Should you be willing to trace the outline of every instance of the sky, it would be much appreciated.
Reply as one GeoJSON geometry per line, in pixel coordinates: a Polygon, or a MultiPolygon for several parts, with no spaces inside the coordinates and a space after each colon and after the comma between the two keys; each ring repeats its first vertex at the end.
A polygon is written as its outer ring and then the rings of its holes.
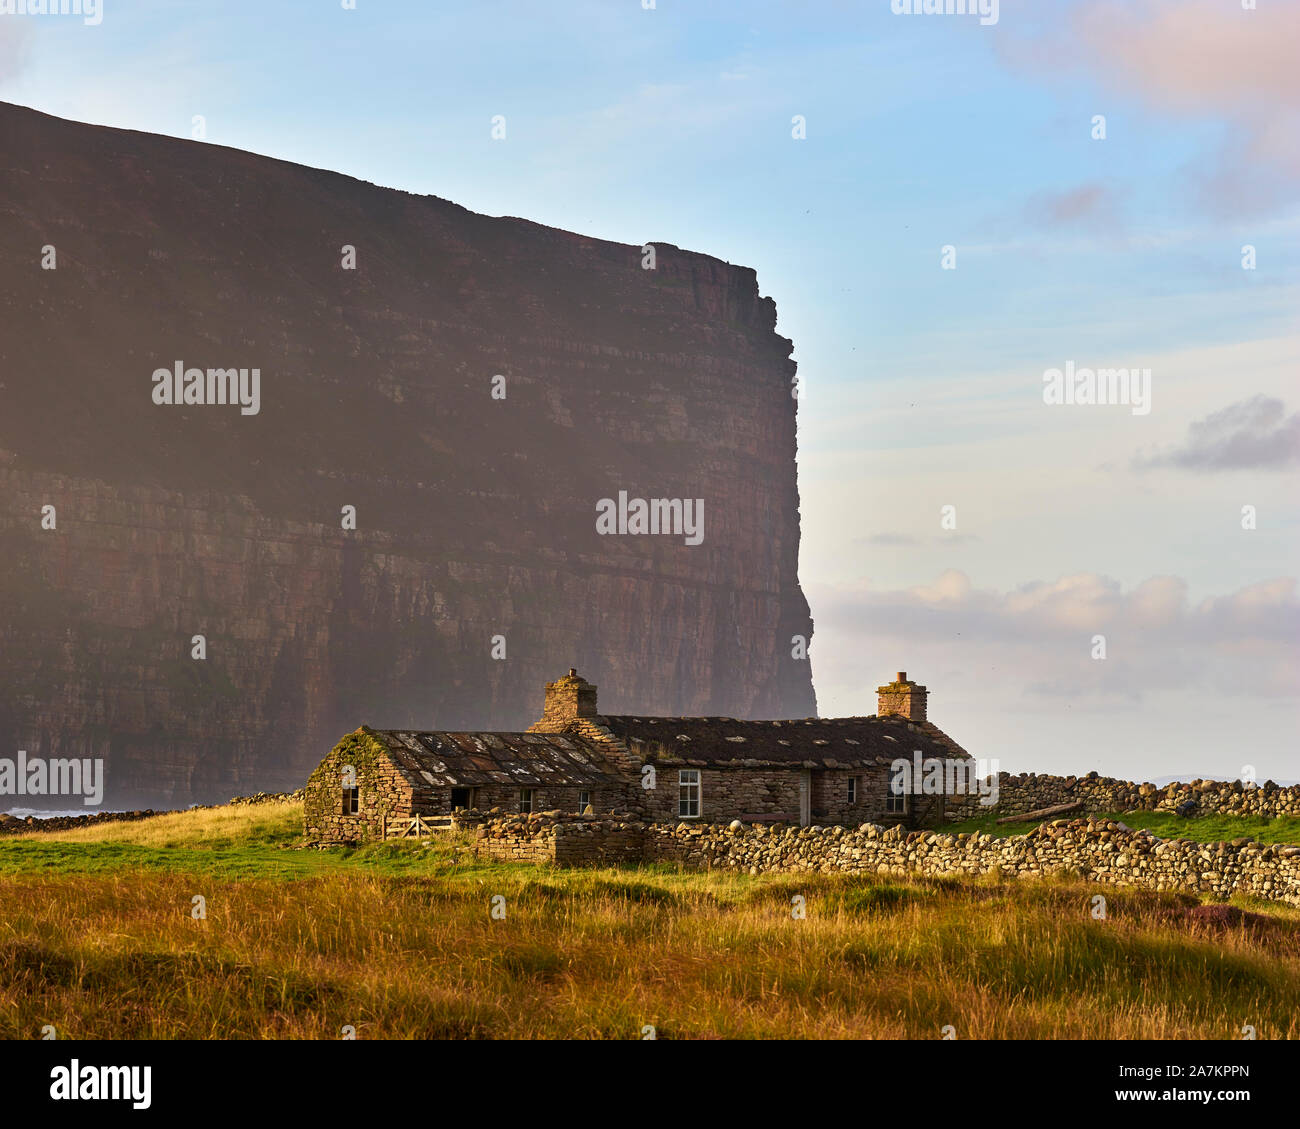
{"type": "Polygon", "coordinates": [[[207,140],[624,243],[667,242],[755,268],[800,366],[801,579],[816,622],[810,657],[823,716],[875,713],[875,687],[901,669],[930,688],[930,717],[974,754],[1010,771],[1097,772],[1133,779],[1200,775],[1300,779],[1300,496],[1300,301],[1300,4],[1244,0],[1001,0],[995,23],[976,15],[895,13],[904,0],[409,0],[103,0],[102,18],[0,13],[0,99],[81,121],[192,138],[199,118],[207,140]],[[1045,403],[1045,373],[1068,368],[1150,370],[1149,401],[1045,403]],[[492,140],[493,116],[505,116],[506,139],[492,140]]]}

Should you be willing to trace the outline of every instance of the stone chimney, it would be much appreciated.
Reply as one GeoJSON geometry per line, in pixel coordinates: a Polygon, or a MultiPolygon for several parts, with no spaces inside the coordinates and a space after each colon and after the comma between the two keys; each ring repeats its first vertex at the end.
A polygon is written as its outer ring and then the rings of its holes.
{"type": "Polygon", "coordinates": [[[914,722],[922,723],[927,720],[927,688],[908,680],[906,672],[898,672],[894,682],[878,687],[878,716],[900,715],[914,722]]]}
{"type": "Polygon", "coordinates": [[[529,729],[535,732],[561,732],[567,729],[577,720],[597,717],[597,687],[579,676],[576,669],[571,668],[566,676],[546,684],[543,715],[541,719],[529,729]]]}

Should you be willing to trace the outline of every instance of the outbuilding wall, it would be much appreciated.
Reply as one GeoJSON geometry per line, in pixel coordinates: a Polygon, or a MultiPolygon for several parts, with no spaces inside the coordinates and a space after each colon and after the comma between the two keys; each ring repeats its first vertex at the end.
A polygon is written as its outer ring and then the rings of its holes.
{"type": "Polygon", "coordinates": [[[360,728],[339,742],[310,776],[304,790],[304,829],[308,839],[325,842],[354,842],[383,838],[385,818],[412,814],[412,790],[382,745],[360,728]],[[354,768],[359,791],[359,811],[357,815],[344,815],[343,810],[343,786],[345,765],[354,768]]]}

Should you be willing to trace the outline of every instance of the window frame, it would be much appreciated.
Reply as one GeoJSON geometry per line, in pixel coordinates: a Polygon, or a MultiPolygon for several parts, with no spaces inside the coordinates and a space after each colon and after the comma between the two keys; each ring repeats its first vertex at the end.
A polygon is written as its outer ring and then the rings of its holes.
{"type": "Polygon", "coordinates": [[[594,812],[594,806],[591,800],[591,790],[587,789],[579,790],[578,799],[578,812],[582,814],[588,806],[592,806],[594,812]]]}
{"type": "Polygon", "coordinates": [[[858,801],[858,777],[851,775],[848,778],[848,787],[847,802],[855,805],[858,801]]]}
{"type": "Polygon", "coordinates": [[[535,803],[535,788],[519,788],[518,809],[518,814],[532,814],[535,803]]]}
{"type": "Polygon", "coordinates": [[[342,816],[356,816],[360,814],[360,790],[359,785],[349,786],[345,784],[342,788],[342,816]]]}
{"type": "Polygon", "coordinates": [[[700,769],[679,769],[678,778],[678,819],[701,819],[703,809],[702,800],[702,773],[700,769]],[[695,809],[693,813],[688,810],[693,803],[695,809]],[[688,775],[693,775],[694,779],[686,779],[688,775]],[[694,794],[692,800],[691,789],[694,794]]]}

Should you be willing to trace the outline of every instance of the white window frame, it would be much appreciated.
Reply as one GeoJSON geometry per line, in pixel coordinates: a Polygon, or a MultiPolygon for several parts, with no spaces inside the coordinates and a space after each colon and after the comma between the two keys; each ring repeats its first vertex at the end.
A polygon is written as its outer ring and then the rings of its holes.
{"type": "Polygon", "coordinates": [[[857,804],[858,782],[858,778],[855,776],[848,776],[848,795],[847,802],[850,804],[857,804]]]}
{"type": "Polygon", "coordinates": [[[360,803],[360,786],[345,786],[343,788],[343,816],[350,816],[359,815],[360,803]]]}
{"type": "Polygon", "coordinates": [[[895,793],[890,786],[886,791],[886,804],[885,815],[907,815],[909,810],[909,793],[895,793]]]}
{"type": "Polygon", "coordinates": [[[585,811],[586,807],[591,806],[591,790],[580,790],[578,800],[578,813],[585,811]]]}
{"type": "Polygon", "coordinates": [[[702,774],[700,769],[679,769],[678,819],[691,819],[700,818],[702,814],[702,774]],[[693,804],[695,809],[693,813],[688,810],[693,804]]]}
{"type": "Polygon", "coordinates": [[[535,797],[535,789],[529,788],[521,788],[519,792],[519,799],[518,806],[519,814],[530,814],[534,811],[535,797]]]}

